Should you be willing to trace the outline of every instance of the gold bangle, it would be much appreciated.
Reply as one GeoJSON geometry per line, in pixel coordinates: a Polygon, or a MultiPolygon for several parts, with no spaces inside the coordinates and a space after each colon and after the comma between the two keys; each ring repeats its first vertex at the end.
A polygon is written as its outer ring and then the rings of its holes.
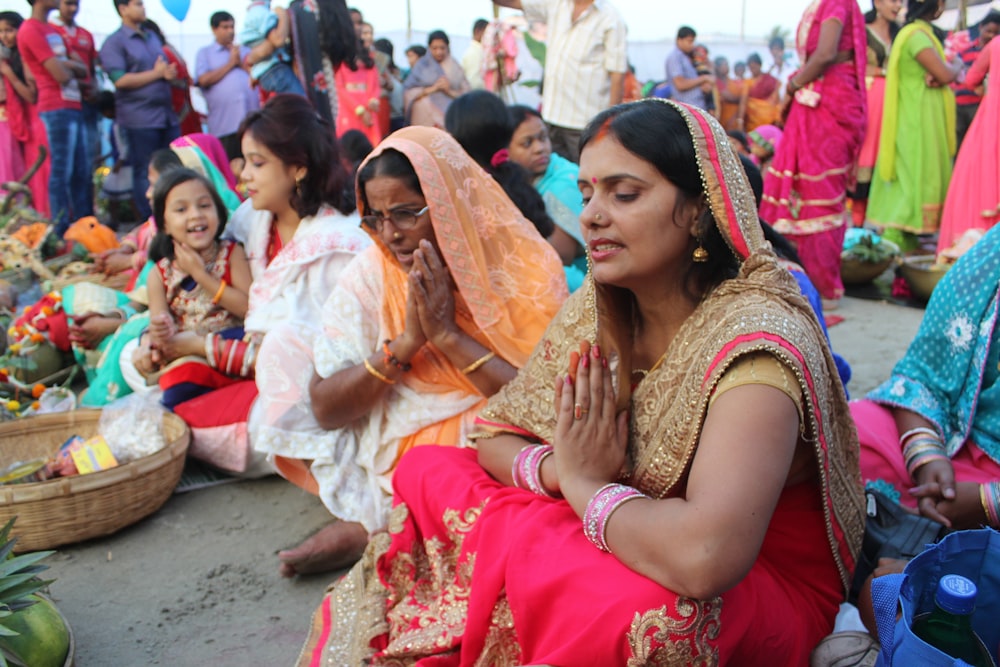
{"type": "Polygon", "coordinates": [[[367,359],[363,359],[363,363],[368,373],[374,377],[387,384],[392,385],[396,382],[379,372],[367,359]]]}
{"type": "Polygon", "coordinates": [[[227,284],[226,280],[222,279],[219,287],[217,291],[213,297],[211,301],[213,305],[217,305],[221,299],[224,293],[227,284]]]}
{"type": "Polygon", "coordinates": [[[460,371],[464,375],[468,375],[476,371],[496,356],[494,352],[490,352],[473,362],[460,371]]]}

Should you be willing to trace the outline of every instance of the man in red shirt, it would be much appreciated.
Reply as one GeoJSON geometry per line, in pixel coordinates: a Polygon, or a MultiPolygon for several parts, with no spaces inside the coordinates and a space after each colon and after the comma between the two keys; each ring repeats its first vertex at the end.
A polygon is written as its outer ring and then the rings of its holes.
{"type": "MultiPolygon", "coordinates": [[[[97,53],[93,36],[90,32],[76,24],[75,18],[79,10],[79,0],[61,0],[56,17],[50,23],[63,38],[69,53],[79,59],[88,69],[88,77],[79,81],[82,96],[81,107],[83,115],[84,145],[87,150],[86,164],[92,169],[95,163],[95,158],[100,155],[100,140],[98,130],[99,115],[96,104],[96,97],[98,90],[95,78],[95,65],[97,61],[97,53]]],[[[87,188],[88,198],[88,209],[93,209],[93,188],[87,188]]]]}
{"type": "Polygon", "coordinates": [[[62,36],[47,21],[48,14],[59,6],[59,0],[28,0],[32,7],[31,17],[23,22],[17,36],[18,49],[25,65],[36,79],[38,90],[37,108],[47,131],[50,154],[49,196],[52,219],[60,236],[65,232],[72,220],[92,214],[92,206],[88,205],[87,193],[92,187],[86,149],[79,80],[86,80],[90,73],[84,63],[70,55],[62,36]]]}

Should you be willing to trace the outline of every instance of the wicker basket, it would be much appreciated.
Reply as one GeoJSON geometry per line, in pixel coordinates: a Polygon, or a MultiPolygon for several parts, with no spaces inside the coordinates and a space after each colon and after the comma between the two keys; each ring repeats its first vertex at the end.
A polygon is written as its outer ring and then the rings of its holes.
{"type": "MultiPolygon", "coordinates": [[[[169,413],[164,415],[163,428],[166,446],[156,453],[105,471],[56,479],[43,482],[0,486],[0,524],[14,516],[18,517],[15,531],[18,538],[16,552],[40,550],[111,534],[156,511],[166,502],[180,479],[190,438],[188,427],[179,417],[169,413]]],[[[18,461],[52,456],[64,441],[74,435],[89,437],[96,434],[101,411],[97,410],[81,410],[73,412],[28,417],[0,425],[0,468],[18,461]]]]}

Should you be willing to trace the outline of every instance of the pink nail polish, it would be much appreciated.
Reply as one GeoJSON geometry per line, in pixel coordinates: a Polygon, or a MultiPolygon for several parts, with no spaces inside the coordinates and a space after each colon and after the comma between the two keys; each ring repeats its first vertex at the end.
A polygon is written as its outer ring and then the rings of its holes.
{"type": "Polygon", "coordinates": [[[589,367],[589,357],[585,356],[581,359],[581,364],[584,369],[590,368],[589,367]]]}
{"type": "Polygon", "coordinates": [[[600,349],[599,345],[595,344],[592,348],[591,351],[593,358],[596,359],[601,358],[600,349]]]}

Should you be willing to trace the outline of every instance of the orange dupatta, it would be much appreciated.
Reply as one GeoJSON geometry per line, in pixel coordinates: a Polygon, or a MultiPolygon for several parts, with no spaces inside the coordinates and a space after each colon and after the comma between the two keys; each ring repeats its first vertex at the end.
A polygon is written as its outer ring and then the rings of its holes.
{"type": "MultiPolygon", "coordinates": [[[[390,148],[404,154],[414,168],[429,209],[435,236],[456,287],[456,320],[461,329],[516,368],[521,368],[569,293],[558,255],[488,174],[472,160],[450,135],[435,128],[410,126],[386,138],[367,159],[366,163],[390,148]]],[[[372,234],[376,247],[365,252],[365,269],[381,272],[381,302],[379,306],[379,340],[396,338],[405,328],[408,276],[377,234],[372,234]]],[[[397,385],[422,394],[447,394],[457,391],[476,396],[479,390],[433,344],[427,343],[412,360],[412,369],[397,380],[397,385]]],[[[399,439],[391,470],[406,451],[422,444],[459,444],[462,423],[469,409],[427,426],[399,439]]],[[[304,462],[277,456],[274,462],[283,476],[303,488],[316,494],[318,485],[304,462]]],[[[470,409],[477,411],[485,404],[485,397],[470,409]]],[[[359,190],[357,202],[364,201],[359,190]]]]}

